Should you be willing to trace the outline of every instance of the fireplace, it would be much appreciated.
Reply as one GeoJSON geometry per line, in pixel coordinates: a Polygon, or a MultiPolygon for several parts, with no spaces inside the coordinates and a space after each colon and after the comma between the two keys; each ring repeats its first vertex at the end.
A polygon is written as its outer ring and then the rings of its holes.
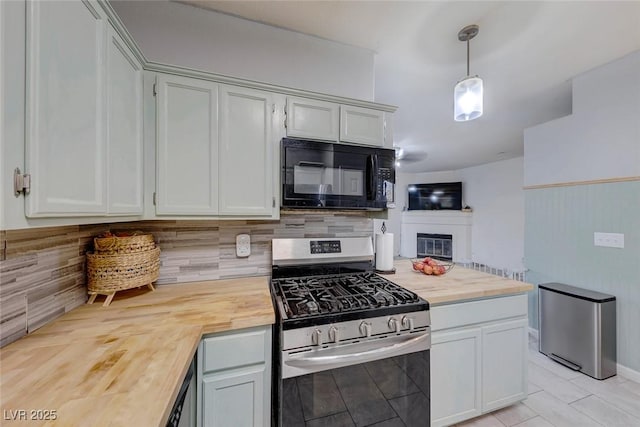
{"type": "Polygon", "coordinates": [[[402,220],[400,238],[400,255],[407,258],[416,258],[422,250],[417,243],[418,234],[425,235],[426,233],[443,235],[452,240],[450,253],[453,263],[468,263],[472,262],[471,234],[473,213],[457,211],[407,211],[402,213],[402,220]]]}
{"type": "Polygon", "coordinates": [[[449,261],[453,261],[453,236],[450,234],[437,234],[417,233],[417,257],[430,257],[442,260],[449,261]]]}

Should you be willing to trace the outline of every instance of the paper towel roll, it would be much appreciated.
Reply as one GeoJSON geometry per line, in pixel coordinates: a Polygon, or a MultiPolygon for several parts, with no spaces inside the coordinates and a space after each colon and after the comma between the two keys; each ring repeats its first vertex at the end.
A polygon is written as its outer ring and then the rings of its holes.
{"type": "Polygon", "coordinates": [[[375,268],[380,271],[389,271],[393,269],[394,237],[392,233],[385,233],[383,234],[376,234],[376,245],[375,268]]]}

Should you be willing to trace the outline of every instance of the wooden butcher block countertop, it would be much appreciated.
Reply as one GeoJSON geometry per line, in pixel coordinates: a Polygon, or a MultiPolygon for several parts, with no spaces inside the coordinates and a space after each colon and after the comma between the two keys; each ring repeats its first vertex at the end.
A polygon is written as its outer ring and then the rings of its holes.
{"type": "Polygon", "coordinates": [[[115,426],[164,426],[201,337],[205,334],[271,324],[275,321],[267,277],[248,278],[159,286],[155,292],[136,290],[119,293],[108,308],[100,304],[86,305],[73,310],[46,326],[0,350],[0,398],[2,414],[0,425],[115,426]],[[26,410],[26,419],[31,420],[30,410],[56,411],[56,421],[9,421],[18,410],[26,410]]]}
{"type": "Polygon", "coordinates": [[[465,300],[528,292],[534,288],[531,284],[525,283],[473,270],[457,266],[442,276],[430,276],[414,271],[410,259],[397,259],[394,263],[397,273],[383,276],[389,280],[415,292],[430,303],[436,305],[446,303],[452,303],[465,300]]]}

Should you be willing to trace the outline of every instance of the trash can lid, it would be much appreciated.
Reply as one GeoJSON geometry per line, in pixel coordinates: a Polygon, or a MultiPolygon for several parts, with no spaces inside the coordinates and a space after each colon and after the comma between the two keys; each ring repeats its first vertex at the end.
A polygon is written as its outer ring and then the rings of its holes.
{"type": "Polygon", "coordinates": [[[616,300],[615,296],[585,289],[560,283],[545,283],[537,285],[539,288],[582,299],[598,303],[602,303],[616,300]]]}

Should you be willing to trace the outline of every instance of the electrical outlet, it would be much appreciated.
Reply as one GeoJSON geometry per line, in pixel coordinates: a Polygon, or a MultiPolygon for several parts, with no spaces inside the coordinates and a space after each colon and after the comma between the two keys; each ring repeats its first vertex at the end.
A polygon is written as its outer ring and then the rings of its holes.
{"type": "Polygon", "coordinates": [[[246,257],[250,256],[251,252],[250,241],[250,234],[240,234],[236,236],[236,255],[239,257],[246,257]]]}
{"type": "Polygon", "coordinates": [[[594,232],[594,245],[597,246],[619,248],[624,248],[624,234],[620,233],[610,233],[594,232]]]}

